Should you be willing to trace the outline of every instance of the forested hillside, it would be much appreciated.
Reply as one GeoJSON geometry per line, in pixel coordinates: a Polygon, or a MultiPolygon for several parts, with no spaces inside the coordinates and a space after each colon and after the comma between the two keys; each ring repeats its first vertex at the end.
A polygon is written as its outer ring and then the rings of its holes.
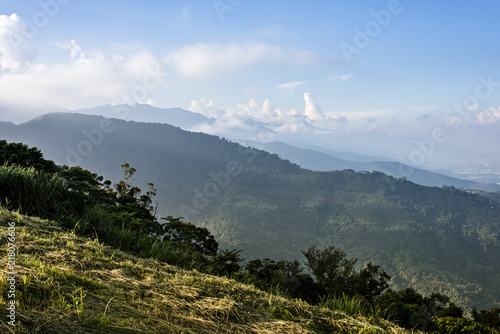
{"type": "Polygon", "coordinates": [[[364,161],[340,159],[334,154],[346,155],[348,159],[359,159],[366,160],[370,157],[356,157],[353,153],[351,157],[346,153],[340,152],[329,154],[309,149],[302,149],[280,142],[263,143],[251,142],[246,142],[249,146],[253,147],[277,154],[281,157],[299,165],[304,168],[312,170],[323,171],[350,169],[357,171],[376,171],[399,178],[406,177],[408,180],[421,185],[432,186],[453,186],[459,188],[480,190],[487,191],[496,191],[500,190],[500,185],[492,183],[480,183],[468,180],[461,179],[422,169],[418,169],[400,162],[388,161],[381,161],[380,158],[369,158],[372,160],[364,161]]]}
{"type": "Polygon", "coordinates": [[[46,157],[62,164],[78,164],[116,182],[124,174],[119,167],[125,161],[137,169],[136,180],[140,184],[153,180],[157,189],[158,215],[182,216],[196,224],[208,227],[222,247],[242,249],[244,259],[264,258],[285,259],[302,258],[301,252],[314,243],[318,245],[334,244],[346,250],[350,256],[360,257],[360,264],[371,260],[381,265],[393,278],[393,287],[411,286],[422,292],[441,291],[450,295],[460,306],[489,308],[500,303],[498,280],[500,276],[500,207],[495,200],[451,188],[429,188],[379,173],[358,173],[353,171],[315,172],[307,170],[266,152],[247,148],[209,135],[187,132],[168,125],[127,122],[73,114],[50,114],[18,126],[0,124],[1,139],[23,142],[41,149],[46,157]]]}

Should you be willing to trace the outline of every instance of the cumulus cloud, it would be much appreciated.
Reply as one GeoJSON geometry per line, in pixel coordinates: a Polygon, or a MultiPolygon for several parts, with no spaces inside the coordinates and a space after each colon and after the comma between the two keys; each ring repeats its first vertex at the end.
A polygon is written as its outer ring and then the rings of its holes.
{"type": "MultiPolygon", "coordinates": [[[[305,133],[314,131],[349,130],[353,129],[355,125],[351,124],[347,116],[332,112],[325,114],[315,99],[315,95],[311,93],[304,93],[304,107],[302,110],[298,109],[287,109],[279,107],[274,107],[269,99],[260,102],[255,99],[251,99],[246,103],[238,103],[236,109],[224,110],[218,109],[213,105],[212,100],[208,101],[204,98],[199,101],[192,101],[190,110],[211,117],[215,117],[216,121],[211,124],[205,124],[201,127],[196,129],[207,133],[229,135],[228,133],[237,129],[241,133],[235,137],[243,138],[256,132],[269,132],[283,134],[288,134],[305,133]]],[[[366,125],[364,127],[368,129],[376,127],[376,123],[371,119],[364,118],[358,122],[366,125]]]]}
{"type": "Polygon", "coordinates": [[[18,15],[14,14],[9,16],[5,15],[0,15],[0,74],[13,73],[21,73],[31,67],[31,63],[36,57],[36,52],[30,48],[28,41],[24,36],[27,29],[26,25],[18,15]]]}
{"type": "Polygon", "coordinates": [[[315,101],[315,95],[311,93],[305,93],[304,96],[305,105],[305,109],[304,113],[308,120],[313,121],[320,121],[324,120],[325,117],[322,111],[322,109],[315,101]]]}
{"type": "Polygon", "coordinates": [[[323,134],[335,132],[363,132],[379,130],[385,127],[392,128],[391,117],[394,113],[390,110],[377,110],[355,111],[350,112],[334,111],[323,112],[323,108],[318,103],[314,94],[309,92],[304,94],[304,103],[303,108],[291,109],[273,106],[272,102],[267,98],[262,102],[256,99],[252,99],[244,103],[238,103],[234,109],[222,110],[215,107],[212,101],[205,98],[198,101],[192,101],[190,110],[201,113],[207,116],[217,118],[213,123],[200,125],[192,130],[233,138],[251,140],[262,142],[264,138],[300,134],[323,134]]]}
{"type": "Polygon", "coordinates": [[[262,43],[249,43],[240,45],[232,43],[230,44],[208,43],[198,43],[200,44],[188,45],[171,52],[164,57],[164,62],[173,68],[180,74],[185,76],[194,78],[205,77],[215,74],[234,71],[244,67],[259,63],[268,62],[278,62],[307,63],[321,60],[314,53],[304,50],[288,50],[281,47],[262,43]]]}
{"type": "Polygon", "coordinates": [[[491,108],[489,109],[475,114],[475,123],[481,125],[491,125],[500,122],[500,109],[491,108]]]}
{"type": "Polygon", "coordinates": [[[258,103],[255,99],[251,99],[248,104],[238,104],[238,113],[242,116],[246,118],[255,120],[263,122],[275,122],[279,120],[279,115],[274,108],[271,103],[269,99],[266,99],[262,104],[258,103]]]}
{"type": "Polygon", "coordinates": [[[224,111],[216,108],[213,103],[211,99],[209,100],[204,97],[200,100],[192,100],[188,109],[190,111],[204,115],[205,117],[212,118],[221,119],[224,115],[224,111]]]}

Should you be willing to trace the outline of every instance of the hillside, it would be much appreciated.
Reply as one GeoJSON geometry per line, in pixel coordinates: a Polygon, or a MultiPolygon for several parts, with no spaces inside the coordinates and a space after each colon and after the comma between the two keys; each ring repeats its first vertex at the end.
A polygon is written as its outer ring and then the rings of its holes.
{"type": "Polygon", "coordinates": [[[489,191],[500,191],[500,185],[491,183],[480,183],[468,180],[461,179],[435,172],[412,167],[399,162],[373,160],[369,161],[355,161],[341,159],[331,154],[328,154],[310,149],[302,149],[280,142],[262,143],[241,141],[241,144],[264,150],[268,152],[278,154],[281,158],[286,159],[307,169],[319,171],[325,171],[349,169],[357,171],[376,171],[399,178],[405,177],[410,181],[421,185],[430,186],[453,186],[459,188],[489,191]]]}
{"type": "Polygon", "coordinates": [[[0,128],[2,139],[23,142],[41,149],[47,158],[62,164],[78,164],[116,182],[124,176],[120,166],[125,161],[137,169],[135,183],[142,187],[148,181],[155,183],[159,205],[158,216],[182,216],[196,224],[208,227],[223,248],[243,249],[243,258],[303,259],[300,252],[314,243],[318,245],[332,244],[346,250],[350,256],[358,257],[361,265],[369,260],[379,264],[393,277],[393,287],[401,288],[411,286],[426,294],[436,291],[446,292],[460,306],[486,308],[500,304],[500,288],[497,281],[500,276],[500,225],[500,207],[497,201],[453,188],[426,187],[379,173],[357,173],[353,171],[316,172],[307,170],[266,152],[243,147],[214,136],[183,131],[170,125],[106,120],[100,117],[69,114],[50,114],[18,126],[0,128]]]}
{"type": "MultiPolygon", "coordinates": [[[[2,333],[174,333],[388,333],[411,333],[383,320],[371,321],[361,317],[352,317],[340,312],[309,305],[302,301],[290,300],[258,290],[252,286],[228,279],[185,270],[150,259],[139,258],[104,245],[95,240],[79,237],[58,227],[54,222],[20,215],[0,208],[0,218],[2,245],[6,246],[7,227],[9,222],[15,222],[16,244],[16,316],[18,327],[14,330],[6,323],[7,311],[3,306],[0,312],[2,333]]],[[[1,291],[8,291],[6,271],[2,271],[1,291]]],[[[3,269],[7,267],[6,257],[2,256],[0,263],[3,269]]],[[[6,302],[8,297],[2,294],[2,303],[6,302]]]]}

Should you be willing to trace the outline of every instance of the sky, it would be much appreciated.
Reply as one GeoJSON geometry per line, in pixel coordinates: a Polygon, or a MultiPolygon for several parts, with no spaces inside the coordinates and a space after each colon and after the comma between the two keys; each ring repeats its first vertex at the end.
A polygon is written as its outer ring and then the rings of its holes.
{"type": "Polygon", "coordinates": [[[213,125],[200,127],[196,130],[223,135],[229,133],[254,134],[263,129],[278,139],[301,145],[360,151],[407,162],[415,166],[442,167],[444,161],[500,161],[500,149],[496,148],[500,126],[500,25],[498,19],[500,4],[495,0],[462,1],[398,0],[381,1],[323,0],[318,1],[210,0],[183,1],[77,0],[0,0],[0,121],[23,122],[48,110],[64,108],[73,110],[107,104],[145,103],[164,108],[179,107],[218,119],[213,125]]]}

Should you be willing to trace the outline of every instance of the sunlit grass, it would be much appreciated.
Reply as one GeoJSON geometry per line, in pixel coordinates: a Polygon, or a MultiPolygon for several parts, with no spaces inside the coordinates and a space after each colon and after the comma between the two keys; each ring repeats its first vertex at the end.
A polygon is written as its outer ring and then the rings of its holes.
{"type": "MultiPolygon", "coordinates": [[[[409,333],[385,320],[372,321],[361,315],[350,316],[343,312],[325,307],[312,306],[301,300],[292,300],[276,291],[272,293],[263,292],[252,286],[229,279],[183,269],[153,259],[139,258],[105,245],[95,240],[78,237],[75,233],[66,232],[52,222],[23,216],[0,208],[1,233],[5,232],[6,221],[16,221],[17,242],[18,246],[16,312],[18,323],[15,333],[242,333],[409,333]]],[[[6,281],[3,273],[0,279],[0,290],[5,291],[6,281]]],[[[11,330],[6,322],[2,322],[1,333],[11,330]]],[[[0,266],[7,267],[6,256],[1,256],[0,266]]],[[[2,308],[0,316],[6,319],[6,311],[2,308]]],[[[2,295],[2,303],[7,297],[2,295]]]]}

